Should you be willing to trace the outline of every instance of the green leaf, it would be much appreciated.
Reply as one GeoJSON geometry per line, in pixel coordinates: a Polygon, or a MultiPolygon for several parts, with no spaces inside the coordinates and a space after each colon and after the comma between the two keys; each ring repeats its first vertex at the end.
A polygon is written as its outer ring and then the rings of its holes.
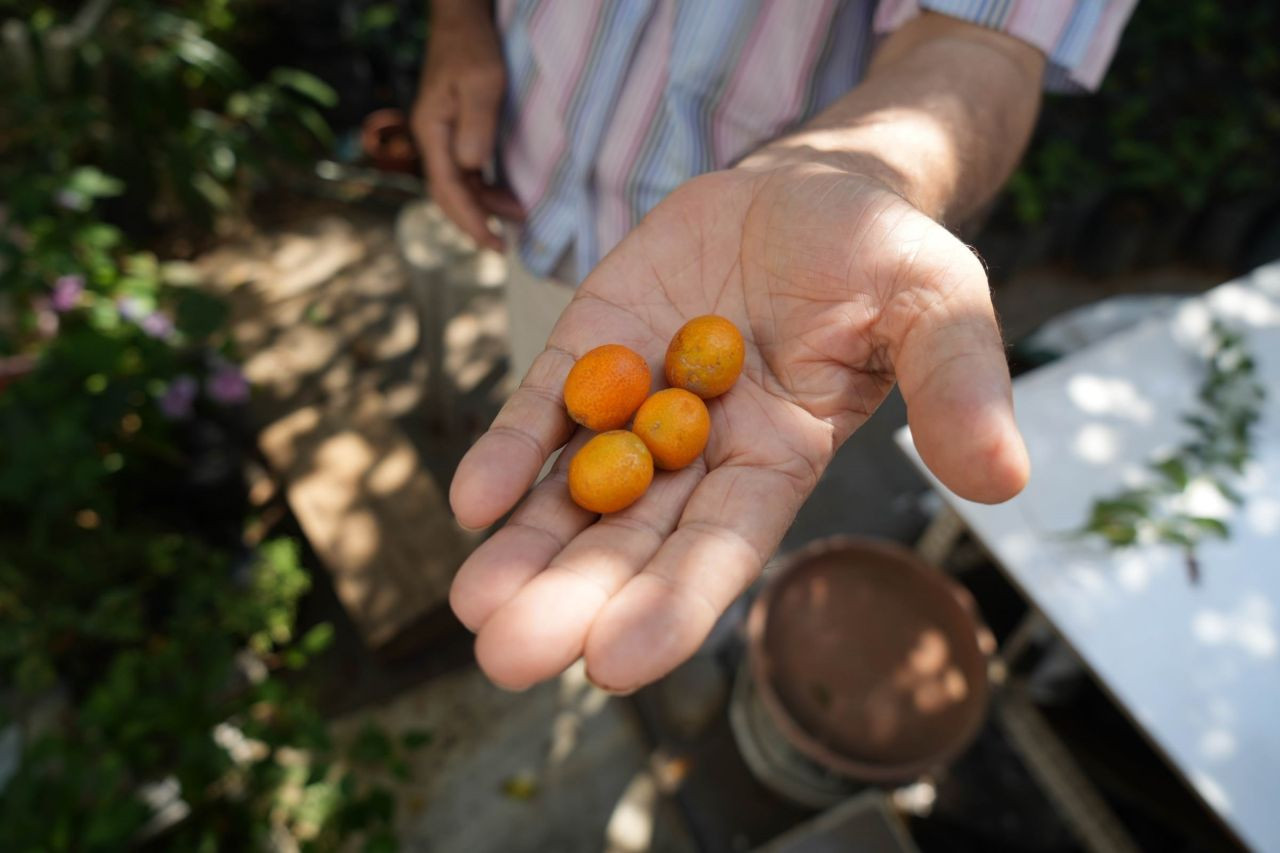
{"type": "Polygon", "coordinates": [[[199,172],[191,177],[191,187],[207,201],[212,208],[219,211],[227,211],[233,207],[233,201],[229,192],[218,180],[208,173],[204,172],[199,172]]]}
{"type": "Polygon", "coordinates": [[[367,34],[373,31],[384,29],[394,24],[399,14],[394,3],[377,3],[366,8],[360,16],[357,26],[357,31],[361,34],[367,34]]]}
{"type": "Polygon", "coordinates": [[[1172,457],[1158,462],[1152,463],[1151,467],[1167,479],[1179,491],[1186,489],[1190,478],[1185,464],[1180,458],[1172,457]]]}
{"type": "Polygon", "coordinates": [[[121,232],[116,228],[105,223],[95,222],[76,230],[74,241],[80,246],[99,251],[108,251],[118,246],[122,238],[121,232]]]}
{"type": "Polygon", "coordinates": [[[1214,425],[1209,419],[1202,415],[1201,414],[1187,414],[1182,416],[1181,420],[1185,423],[1203,433],[1212,433],[1214,430],[1214,425]]]}
{"type": "Polygon", "coordinates": [[[314,626],[300,639],[299,644],[308,655],[315,655],[323,651],[331,645],[334,637],[334,629],[331,623],[321,623],[314,626]]]}
{"type": "Polygon", "coordinates": [[[1187,547],[1191,547],[1195,545],[1197,541],[1197,537],[1192,533],[1170,524],[1159,525],[1157,533],[1160,540],[1167,543],[1181,545],[1187,547]]]}
{"type": "Polygon", "coordinates": [[[1243,503],[1244,498],[1240,493],[1225,483],[1216,481],[1212,484],[1222,495],[1226,499],[1230,502],[1237,505],[1243,503]]]}
{"type": "Polygon", "coordinates": [[[252,99],[248,94],[241,92],[237,92],[228,97],[226,109],[227,114],[236,119],[242,119],[248,116],[252,112],[254,104],[252,99]]]}
{"type": "Polygon", "coordinates": [[[394,815],[395,807],[394,797],[388,789],[382,786],[373,786],[365,796],[364,808],[374,819],[384,824],[390,823],[394,815]]]}
{"type": "Polygon", "coordinates": [[[1120,547],[1131,545],[1137,540],[1137,527],[1133,524],[1113,523],[1102,526],[1098,531],[1111,545],[1120,547]]]}
{"type": "Polygon", "coordinates": [[[352,761],[359,763],[378,764],[388,760],[393,756],[394,749],[391,739],[383,729],[369,721],[360,731],[351,745],[349,751],[349,756],[352,761]]]}
{"type": "Polygon", "coordinates": [[[72,172],[66,184],[66,189],[90,198],[110,197],[119,195],[125,190],[125,184],[120,180],[107,174],[97,167],[91,166],[83,166],[72,172]]]}
{"type": "Polygon", "coordinates": [[[1202,530],[1214,536],[1225,539],[1229,537],[1230,533],[1229,526],[1219,519],[1209,517],[1188,517],[1190,522],[1202,530]]]}
{"type": "Polygon", "coordinates": [[[226,323],[229,313],[228,305],[222,300],[200,289],[192,288],[181,291],[176,307],[176,324],[186,335],[195,340],[202,340],[210,336],[226,323]]]}
{"type": "Polygon", "coordinates": [[[412,729],[406,731],[401,734],[401,744],[404,749],[410,751],[421,748],[432,742],[434,738],[434,734],[428,730],[420,729],[412,729]]]}
{"type": "Polygon", "coordinates": [[[305,107],[295,111],[294,117],[314,138],[323,143],[330,143],[333,137],[332,130],[319,112],[314,109],[305,107]]]}
{"type": "Polygon", "coordinates": [[[1131,517],[1141,517],[1147,513],[1149,506],[1149,502],[1146,496],[1137,492],[1129,492],[1110,499],[1101,499],[1096,502],[1094,508],[1094,518],[1131,517]]]}
{"type": "Polygon", "coordinates": [[[277,68],[271,74],[271,81],[281,87],[291,89],[323,107],[332,109],[338,102],[338,97],[336,91],[326,83],[317,77],[307,72],[292,68],[277,68]]]}
{"type": "Polygon", "coordinates": [[[20,658],[16,667],[15,676],[15,681],[18,688],[29,695],[35,695],[46,689],[56,681],[57,675],[51,663],[43,654],[31,653],[20,658]]]}
{"type": "Polygon", "coordinates": [[[365,843],[364,848],[365,853],[396,853],[399,849],[399,845],[393,833],[388,830],[382,830],[375,833],[371,834],[365,843]]]}
{"type": "Polygon", "coordinates": [[[174,54],[184,62],[225,86],[235,86],[244,80],[244,70],[231,55],[216,44],[197,34],[191,28],[178,25],[173,45],[174,54]]]}
{"type": "Polygon", "coordinates": [[[217,143],[209,153],[209,161],[211,172],[218,181],[228,181],[233,178],[237,160],[234,150],[228,145],[224,143],[217,143]]]}

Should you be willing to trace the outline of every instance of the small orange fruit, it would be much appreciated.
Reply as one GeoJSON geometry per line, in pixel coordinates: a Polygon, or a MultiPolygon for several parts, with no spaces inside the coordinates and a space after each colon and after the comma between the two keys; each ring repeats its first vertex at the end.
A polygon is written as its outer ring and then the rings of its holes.
{"type": "Polygon", "coordinates": [[[710,417],[706,404],[697,395],[681,388],[669,388],[653,394],[644,402],[636,413],[632,431],[640,437],[650,452],[657,467],[666,470],[677,470],[690,464],[701,454],[707,443],[710,429],[710,417]]]}
{"type": "Polygon", "coordinates": [[[591,430],[602,431],[617,429],[625,425],[648,395],[651,383],[651,376],[648,365],[642,357],[627,347],[616,344],[608,344],[593,349],[582,356],[570,370],[564,386],[564,399],[567,410],[573,420],[591,430]]]}
{"type": "Polygon", "coordinates": [[[718,315],[704,315],[690,320],[677,331],[670,344],[665,358],[665,374],[668,384],[688,390],[705,400],[716,397],[728,391],[741,373],[745,350],[742,336],[732,322],[718,315]]]}
{"type": "Polygon", "coordinates": [[[592,512],[601,513],[617,512],[629,506],[641,497],[652,482],[654,472],[653,459],[643,441],[633,433],[623,430],[614,430],[599,434],[584,444],[570,461],[568,476],[570,495],[579,506],[592,512]]]}

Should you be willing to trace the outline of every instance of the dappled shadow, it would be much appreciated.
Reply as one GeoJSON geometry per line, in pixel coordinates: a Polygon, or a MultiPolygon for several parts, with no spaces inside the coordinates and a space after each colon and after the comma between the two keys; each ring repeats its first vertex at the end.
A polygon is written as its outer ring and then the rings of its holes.
{"type": "Polygon", "coordinates": [[[312,547],[331,574],[337,594],[365,641],[389,654],[403,653],[439,632],[456,628],[446,606],[448,583],[476,540],[455,526],[445,496],[456,461],[500,404],[505,367],[505,317],[499,288],[457,282],[449,304],[457,319],[444,325],[444,340],[424,338],[423,327],[441,328],[414,296],[396,244],[390,216],[346,205],[307,203],[287,223],[221,248],[198,262],[211,286],[225,294],[231,307],[233,333],[254,390],[250,411],[267,464],[284,483],[289,503],[312,547]],[[441,389],[450,389],[454,415],[447,430],[431,415],[442,406],[441,389]],[[433,349],[444,357],[426,362],[433,349]]]}

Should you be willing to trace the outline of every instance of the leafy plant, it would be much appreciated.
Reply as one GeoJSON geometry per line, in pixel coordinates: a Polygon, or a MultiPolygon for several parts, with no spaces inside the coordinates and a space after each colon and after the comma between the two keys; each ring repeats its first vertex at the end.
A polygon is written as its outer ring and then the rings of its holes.
{"type": "Polygon", "coordinates": [[[365,762],[401,763],[404,747],[374,728],[386,747],[373,754],[358,738],[347,744],[334,743],[316,707],[283,674],[302,667],[328,644],[332,629],[321,624],[299,638],[293,631],[296,604],[310,583],[292,541],[271,540],[244,566],[188,538],[157,530],[147,537],[135,530],[74,537],[68,544],[22,549],[0,558],[0,658],[28,697],[65,683],[70,693],[56,726],[29,735],[21,766],[0,797],[0,834],[9,850],[115,849],[163,835],[165,849],[260,849],[290,838],[330,848],[355,832],[385,846],[393,812],[388,791],[358,783],[352,769],[365,762]],[[147,803],[145,793],[168,786],[164,810],[147,803]]]}
{"type": "Polygon", "coordinates": [[[207,230],[217,215],[235,210],[248,188],[282,160],[303,159],[331,134],[318,108],[333,106],[336,96],[320,79],[295,69],[278,68],[259,81],[252,78],[227,48],[249,6],[241,0],[183,0],[174,4],[149,0],[90,0],[83,5],[45,0],[3,0],[0,15],[11,14],[0,69],[7,93],[0,105],[0,179],[17,195],[39,194],[49,180],[63,182],[62,205],[76,209],[95,195],[114,195],[109,216],[137,235],[176,224],[207,230]],[[90,164],[117,179],[106,185],[68,185],[65,178],[77,164],[90,164]]]}
{"type": "Polygon", "coordinates": [[[188,419],[201,403],[242,403],[249,390],[233,365],[221,327],[226,315],[223,305],[197,289],[177,285],[183,268],[162,264],[150,253],[127,251],[121,231],[95,218],[94,203],[119,191],[116,181],[93,167],[78,167],[61,182],[47,182],[43,209],[35,195],[20,196],[9,209],[14,221],[0,231],[0,267],[4,272],[4,311],[0,313],[0,356],[26,361],[28,375],[0,393],[0,500],[20,506],[34,534],[41,534],[74,509],[112,520],[122,493],[106,485],[141,470],[159,474],[183,461],[172,445],[175,423],[188,419]],[[91,200],[80,210],[59,209],[55,198],[73,188],[91,200]]]}
{"type": "Polygon", "coordinates": [[[180,850],[390,848],[394,800],[386,789],[359,781],[353,770],[368,762],[407,772],[404,756],[422,737],[386,739],[386,749],[335,741],[317,707],[296,677],[333,639],[330,625],[297,630],[297,604],[312,583],[292,540],[251,541],[235,413],[251,393],[226,333],[224,305],[195,287],[190,269],[134,247],[159,226],[200,226],[236,204],[268,166],[326,132],[314,104],[329,99],[328,89],[307,75],[281,69],[258,81],[245,74],[218,42],[234,25],[237,0],[91,0],[78,10],[64,3],[0,0],[0,17],[17,12],[0,38],[0,75],[8,86],[0,114],[0,731],[21,733],[17,768],[0,778],[0,849],[19,851],[150,848],[180,850]],[[203,473],[214,450],[231,459],[217,480],[203,473]]]}
{"type": "Polygon", "coordinates": [[[1182,2],[1151,0],[1138,4],[1099,93],[1048,98],[1033,143],[1007,193],[1011,209],[1021,223],[1041,222],[1053,207],[1072,204],[1101,193],[1120,193],[1146,199],[1152,209],[1196,212],[1212,198],[1237,196],[1273,187],[1280,181],[1271,143],[1280,132],[1280,47],[1258,34],[1280,31],[1280,7],[1266,0],[1258,0],[1226,6],[1209,0],[1182,2]]]}
{"type": "Polygon", "coordinates": [[[1199,408],[1183,417],[1194,437],[1149,463],[1151,482],[1094,502],[1081,533],[1100,537],[1114,548],[1146,542],[1159,542],[1183,548],[1192,584],[1198,581],[1199,571],[1195,548],[1207,538],[1228,538],[1231,529],[1221,519],[1192,513],[1186,506],[1186,497],[1193,486],[1208,487],[1234,505],[1242,499],[1232,486],[1233,477],[1241,473],[1251,454],[1253,427],[1259,418],[1266,391],[1255,375],[1255,362],[1242,335],[1215,321],[1211,330],[1211,344],[1207,359],[1207,374],[1198,392],[1199,408]]]}

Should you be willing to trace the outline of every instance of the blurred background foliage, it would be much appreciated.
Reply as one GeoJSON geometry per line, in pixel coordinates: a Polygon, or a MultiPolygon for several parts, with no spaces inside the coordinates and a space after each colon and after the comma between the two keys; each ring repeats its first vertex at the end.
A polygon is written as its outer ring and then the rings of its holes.
{"type": "Polygon", "coordinates": [[[314,76],[287,67],[254,74],[236,56],[253,52],[254,38],[262,38],[252,4],[233,0],[163,3],[146,0],[89,0],[85,3],[0,1],[0,20],[7,19],[3,35],[6,96],[0,104],[0,154],[8,201],[19,216],[48,195],[50,182],[63,182],[73,167],[90,163],[117,181],[103,214],[137,238],[152,238],[162,226],[208,230],[216,214],[231,212],[268,173],[274,159],[307,157],[327,148],[332,134],[319,109],[335,106],[335,92],[314,76]]]}
{"type": "Polygon", "coordinates": [[[1010,190],[1021,220],[1033,223],[1045,218],[1051,207],[1084,193],[1109,192],[1147,194],[1154,202],[1195,210],[1218,195],[1242,195],[1274,187],[1278,176],[1274,148],[1280,136],[1280,44],[1265,35],[1280,32],[1280,7],[1268,2],[1219,3],[1150,0],[1140,3],[1100,92],[1091,97],[1051,97],[1033,147],[1010,190]]]}
{"type": "Polygon", "coordinates": [[[295,541],[263,538],[258,510],[249,503],[245,467],[254,450],[242,413],[250,393],[226,331],[226,306],[197,287],[193,270],[178,257],[201,247],[283,173],[305,170],[333,144],[324,111],[337,105],[334,91],[313,74],[263,61],[260,47],[275,38],[254,3],[233,0],[0,1],[0,357],[0,849],[18,851],[104,849],[335,849],[345,844],[388,850],[395,802],[387,789],[357,781],[360,768],[404,773],[403,753],[424,741],[422,732],[396,738],[373,728],[339,744],[299,675],[333,637],[330,625],[297,628],[297,605],[312,583],[295,541]]]}
{"type": "Polygon", "coordinates": [[[1171,261],[1202,263],[1241,271],[1280,255],[1280,126],[1280,4],[1267,0],[1248,0],[1227,4],[1205,0],[1140,0],[1100,91],[1090,96],[1048,96],[1031,147],[988,222],[988,241],[977,241],[1007,267],[1049,260],[1103,275],[1171,261]],[[1022,241],[1024,257],[1009,254],[1009,243],[1022,241]]]}

